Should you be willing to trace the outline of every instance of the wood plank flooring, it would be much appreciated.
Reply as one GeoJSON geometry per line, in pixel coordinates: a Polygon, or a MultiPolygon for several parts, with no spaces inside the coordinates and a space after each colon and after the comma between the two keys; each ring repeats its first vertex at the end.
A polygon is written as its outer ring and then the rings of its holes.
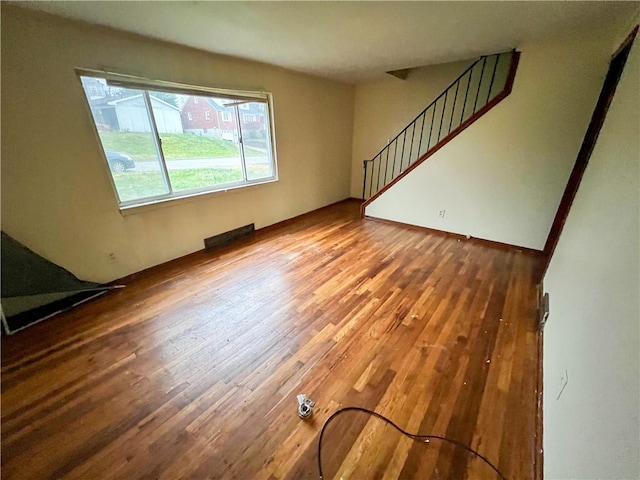
{"type": "MultiPolygon", "coordinates": [[[[239,479],[318,478],[316,455],[318,433],[325,419],[341,406],[361,406],[376,410],[411,432],[442,435],[471,446],[489,459],[510,480],[534,478],[537,353],[535,284],[531,278],[539,258],[529,253],[491,247],[438,234],[360,219],[356,202],[342,202],[215,251],[200,252],[127,278],[126,287],[2,340],[2,479],[192,479],[235,478],[239,479]],[[296,395],[303,392],[317,403],[309,421],[298,419],[296,395]]],[[[441,442],[418,443],[402,436],[379,420],[358,412],[347,412],[328,425],[323,444],[324,478],[363,479],[497,479],[496,473],[460,448],[441,442]]]]}

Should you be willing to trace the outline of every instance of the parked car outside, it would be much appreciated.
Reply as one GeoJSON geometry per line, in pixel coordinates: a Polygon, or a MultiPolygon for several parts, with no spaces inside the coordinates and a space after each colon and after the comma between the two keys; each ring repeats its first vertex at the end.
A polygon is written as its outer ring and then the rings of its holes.
{"type": "Polygon", "coordinates": [[[111,151],[107,150],[105,152],[111,171],[117,173],[121,173],[126,170],[135,168],[135,163],[130,157],[119,152],[111,151]]]}

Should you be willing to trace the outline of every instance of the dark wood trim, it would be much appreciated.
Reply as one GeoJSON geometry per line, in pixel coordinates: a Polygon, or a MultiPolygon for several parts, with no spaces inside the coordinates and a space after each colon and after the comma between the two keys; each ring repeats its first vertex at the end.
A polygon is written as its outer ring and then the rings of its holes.
{"type": "Polygon", "coordinates": [[[608,110],[613,98],[634,40],[638,31],[638,24],[618,49],[612,59],[590,122],[585,135],[559,205],[544,248],[545,261],[539,274],[541,280],[545,275],[561,234],[568,215],[595,146],[600,132],[605,120],[608,110]]]}
{"type": "MultiPolygon", "coordinates": [[[[535,480],[543,480],[544,476],[544,463],[543,440],[543,330],[539,330],[536,335],[537,351],[537,367],[536,392],[536,413],[535,436],[534,444],[535,446],[534,458],[535,466],[534,470],[535,476],[535,480]]],[[[542,282],[539,287],[543,291],[542,282]]]]}
{"type": "Polygon", "coordinates": [[[612,60],[620,54],[622,50],[626,48],[631,46],[634,41],[637,34],[640,26],[636,25],[622,43],[614,53],[611,57],[612,60]]]}
{"type": "Polygon", "coordinates": [[[514,50],[511,61],[510,68],[506,81],[505,86],[503,89],[503,93],[507,96],[512,92],[513,85],[515,81],[515,78],[520,57],[521,53],[514,50]]]}
{"type": "Polygon", "coordinates": [[[512,55],[510,67],[505,86],[494,98],[468,118],[468,119],[452,131],[433,147],[395,178],[363,203],[361,207],[361,216],[365,217],[365,208],[376,199],[388,190],[443,147],[464,130],[503,100],[511,93],[520,56],[520,52],[514,51],[512,55]]]}
{"type": "MultiPolygon", "coordinates": [[[[544,480],[543,424],[543,335],[544,323],[540,321],[543,317],[545,308],[544,287],[542,280],[536,287],[537,304],[536,341],[535,362],[537,366],[535,374],[536,378],[534,396],[535,411],[534,442],[534,480],[544,480]]],[[[535,266],[534,268],[534,282],[536,278],[535,266]]]]}
{"type": "Polygon", "coordinates": [[[402,227],[417,231],[449,237],[471,242],[493,248],[499,248],[505,250],[514,250],[539,257],[542,253],[541,251],[525,247],[474,237],[468,237],[465,235],[427,227],[414,225],[392,220],[384,219],[367,215],[363,219],[402,227]]]}

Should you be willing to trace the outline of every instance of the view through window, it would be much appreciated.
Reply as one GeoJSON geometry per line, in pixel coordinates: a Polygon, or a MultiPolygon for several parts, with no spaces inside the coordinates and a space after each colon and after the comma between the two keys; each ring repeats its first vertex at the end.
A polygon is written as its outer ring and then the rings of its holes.
{"type": "Polygon", "coordinates": [[[275,164],[272,148],[268,97],[262,93],[254,96],[211,94],[201,92],[167,91],[153,88],[115,85],[101,77],[80,75],[80,77],[112,176],[121,207],[131,206],[204,192],[226,189],[275,179],[275,164]]]}

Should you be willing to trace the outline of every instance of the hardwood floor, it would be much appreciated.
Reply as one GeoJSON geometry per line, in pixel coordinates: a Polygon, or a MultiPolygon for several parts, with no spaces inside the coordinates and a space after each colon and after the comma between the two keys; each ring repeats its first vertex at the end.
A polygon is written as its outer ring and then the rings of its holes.
{"type": "MultiPolygon", "coordinates": [[[[361,406],[376,410],[409,431],[446,436],[469,445],[488,458],[510,480],[534,478],[537,355],[536,296],[532,275],[539,258],[529,253],[490,247],[446,236],[360,219],[356,202],[342,202],[216,251],[200,252],[127,278],[126,287],[2,340],[2,475],[3,479],[104,478],[122,479],[235,478],[318,478],[316,459],[317,437],[324,420],[341,406],[361,406]],[[298,417],[296,395],[303,392],[316,402],[313,417],[305,422],[298,417]]],[[[498,479],[490,468],[463,450],[441,442],[415,443],[378,420],[357,412],[347,412],[328,426],[323,443],[324,478],[498,479]]]]}

